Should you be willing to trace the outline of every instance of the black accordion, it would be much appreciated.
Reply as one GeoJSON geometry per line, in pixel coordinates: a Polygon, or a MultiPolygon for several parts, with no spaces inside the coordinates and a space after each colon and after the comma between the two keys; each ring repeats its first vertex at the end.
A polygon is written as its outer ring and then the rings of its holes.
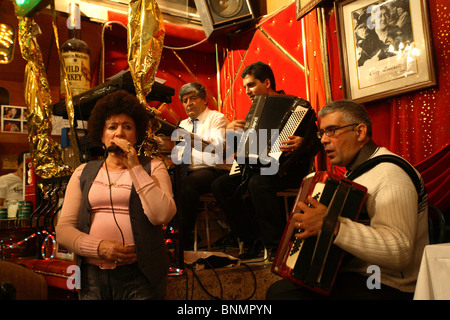
{"type": "Polygon", "coordinates": [[[353,220],[357,219],[365,200],[367,191],[365,187],[333,174],[326,172],[316,172],[309,175],[304,178],[276,254],[272,267],[272,272],[289,280],[293,283],[307,288],[324,295],[329,295],[345,251],[333,244],[333,233],[339,217],[345,217],[353,220]],[[300,200],[308,204],[307,199],[309,195],[328,207],[325,214],[323,226],[318,236],[308,238],[304,240],[299,240],[294,235],[301,231],[294,227],[293,215],[301,212],[297,205],[300,200]]]}
{"type": "Polygon", "coordinates": [[[243,167],[248,165],[258,167],[270,166],[273,163],[279,164],[282,153],[280,149],[280,142],[288,140],[289,135],[300,134],[304,139],[302,146],[291,155],[291,161],[296,157],[307,154],[314,156],[320,148],[320,142],[316,135],[317,130],[315,113],[308,101],[291,95],[257,95],[254,100],[252,106],[245,119],[246,122],[242,136],[239,141],[235,155],[235,160],[229,175],[239,173],[243,167]]]}

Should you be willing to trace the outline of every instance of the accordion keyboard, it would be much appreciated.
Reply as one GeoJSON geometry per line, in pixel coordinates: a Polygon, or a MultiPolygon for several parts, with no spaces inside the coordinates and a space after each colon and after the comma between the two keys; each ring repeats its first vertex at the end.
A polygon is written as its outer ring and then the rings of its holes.
{"type": "MultiPolygon", "coordinates": [[[[290,268],[293,269],[296,263],[303,244],[303,240],[301,240],[295,237],[295,234],[302,231],[297,229],[293,232],[292,237],[293,244],[289,253],[289,256],[286,261],[286,265],[290,268]]],[[[323,192],[325,185],[324,183],[320,182],[318,182],[315,186],[312,195],[312,197],[318,201],[320,201],[320,198],[323,192]]],[[[306,201],[305,204],[309,205],[306,201]]]]}
{"type": "Polygon", "coordinates": [[[308,110],[309,109],[299,106],[297,106],[290,116],[285,125],[281,131],[278,137],[272,146],[269,153],[270,156],[276,159],[280,157],[282,152],[280,150],[281,142],[288,140],[288,137],[294,134],[297,129],[302,121],[308,110]]]}

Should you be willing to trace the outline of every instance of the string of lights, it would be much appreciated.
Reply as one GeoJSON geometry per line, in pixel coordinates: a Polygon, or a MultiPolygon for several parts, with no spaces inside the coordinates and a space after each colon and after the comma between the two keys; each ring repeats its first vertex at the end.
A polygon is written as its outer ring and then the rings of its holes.
{"type": "MultiPolygon", "coordinates": [[[[38,236],[47,235],[43,241],[41,247],[41,252],[40,252],[42,259],[47,260],[55,258],[56,248],[56,242],[55,235],[45,230],[43,230],[34,233],[28,236],[21,240],[14,243],[7,244],[3,247],[6,249],[14,249],[18,248],[32,239],[38,236]]],[[[10,238],[9,240],[11,241],[14,239],[10,238]]]]}

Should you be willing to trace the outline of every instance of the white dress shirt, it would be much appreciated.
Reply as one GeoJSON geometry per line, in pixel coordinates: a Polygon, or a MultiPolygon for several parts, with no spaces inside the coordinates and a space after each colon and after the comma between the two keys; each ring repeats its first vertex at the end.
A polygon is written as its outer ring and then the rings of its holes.
{"type": "MultiPolygon", "coordinates": [[[[223,158],[223,152],[225,140],[226,127],[229,121],[223,114],[217,111],[206,108],[196,119],[196,125],[195,136],[199,138],[198,140],[194,140],[194,146],[190,149],[191,153],[189,170],[195,170],[211,166],[212,166],[218,169],[230,170],[230,165],[226,164],[223,158]],[[207,147],[202,152],[202,145],[201,140],[202,140],[208,143],[207,147]]],[[[188,118],[180,122],[180,127],[191,133],[193,129],[193,119],[188,118]]],[[[177,154],[178,159],[180,159],[184,152],[188,151],[185,146],[178,147],[177,154]]],[[[185,134],[184,140],[189,139],[185,134]]],[[[189,142],[185,145],[190,146],[189,142]]]]}

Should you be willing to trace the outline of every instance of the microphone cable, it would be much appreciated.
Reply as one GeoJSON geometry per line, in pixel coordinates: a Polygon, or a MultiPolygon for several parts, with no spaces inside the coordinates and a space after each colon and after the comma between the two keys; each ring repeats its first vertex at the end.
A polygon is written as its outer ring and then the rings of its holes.
{"type": "Polygon", "coordinates": [[[104,162],[108,180],[109,187],[110,203],[114,221],[121,235],[122,241],[123,246],[125,246],[124,236],[122,230],[119,225],[116,218],[112,200],[112,185],[110,179],[108,168],[107,169],[106,156],[104,162]]]}

